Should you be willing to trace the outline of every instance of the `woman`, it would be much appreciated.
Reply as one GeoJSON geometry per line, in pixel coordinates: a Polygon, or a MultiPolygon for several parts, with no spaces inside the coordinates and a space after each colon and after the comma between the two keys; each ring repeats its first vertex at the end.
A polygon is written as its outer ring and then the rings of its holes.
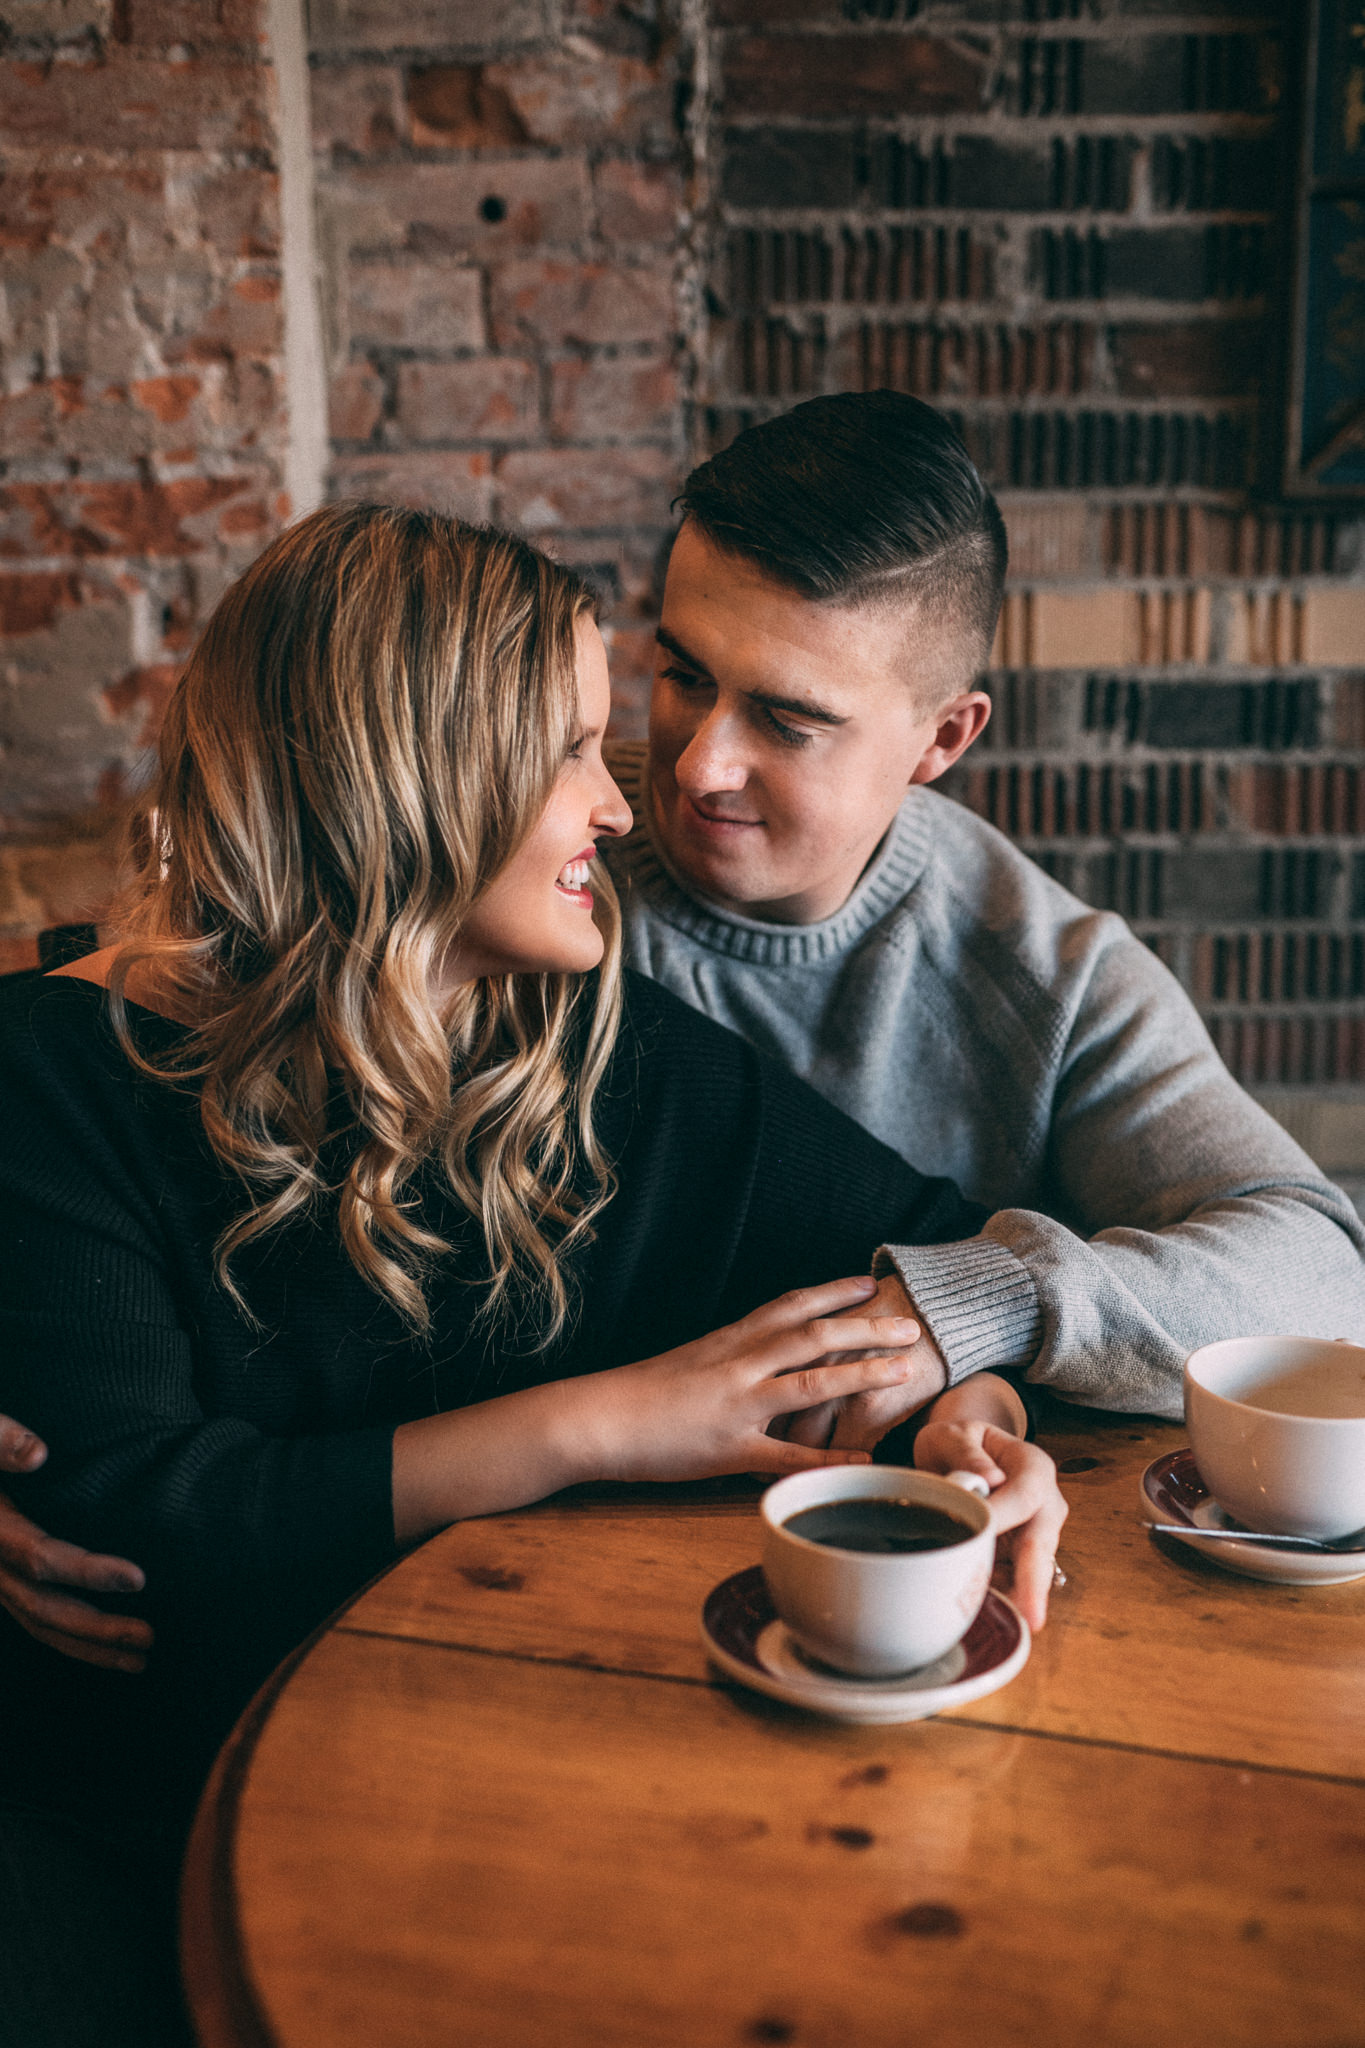
{"type": "Polygon", "coordinates": [[[609,704],[605,659],[585,585],[517,540],[418,512],[360,506],[320,511],[277,540],[217,607],[166,714],[158,776],[136,819],[137,874],[116,946],[0,993],[0,1106],[9,1138],[0,1167],[0,1401],[53,1446],[48,1463],[13,1483],[17,1503],[79,1543],[139,1560],[159,1650],[137,1697],[117,1679],[14,1643],[22,1724],[7,1741],[44,1801],[177,1827],[229,1721],[270,1664],[403,1547],[453,1519],[514,1507],[584,1479],[670,1480],[843,1461],[848,1455],[784,1440],[784,1418],[905,1380],[917,1327],[857,1315],[874,1290],[863,1274],[879,1239],[927,1243],[970,1234],[982,1219],[946,1182],[926,1180],[788,1076],[648,982],[620,977],[611,886],[592,863],[596,840],[631,823],[599,752],[609,704]]]}

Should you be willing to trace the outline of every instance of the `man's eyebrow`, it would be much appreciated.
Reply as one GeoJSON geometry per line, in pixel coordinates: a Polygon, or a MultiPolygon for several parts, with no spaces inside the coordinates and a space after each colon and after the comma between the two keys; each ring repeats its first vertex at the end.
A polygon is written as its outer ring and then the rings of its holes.
{"type": "Polygon", "coordinates": [[[702,662],[696,657],[667,629],[661,625],[656,628],[655,637],[658,643],[699,675],[711,680],[710,672],[702,662]]]}
{"type": "MultiPolygon", "coordinates": [[[[760,690],[749,690],[742,693],[751,701],[771,709],[785,712],[831,728],[840,727],[848,722],[847,716],[837,714],[812,700],[760,690]]],[[[699,675],[709,681],[714,680],[706,666],[695,656],[668,630],[659,625],[655,637],[659,644],[699,675]]]]}

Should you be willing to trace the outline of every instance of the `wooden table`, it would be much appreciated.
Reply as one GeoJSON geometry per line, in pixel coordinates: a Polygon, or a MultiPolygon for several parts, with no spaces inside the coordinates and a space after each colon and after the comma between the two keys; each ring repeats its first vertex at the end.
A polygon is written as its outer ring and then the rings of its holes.
{"type": "Polygon", "coordinates": [[[758,1557],[754,1495],[566,1502],[447,1530],[369,1589],[280,1678],[237,1733],[206,1796],[185,1892],[190,1996],[205,2048],[732,2048],[786,2042],[802,2048],[1080,2048],[1361,2048],[1365,2041],[1365,1584],[1302,1591],[1239,1580],[1144,1532],[1137,1515],[1138,1473],[1182,1435],[1161,1423],[1086,1415],[1047,1435],[1073,1506],[1062,1553],[1069,1579],[1023,1673],[1005,1690],[947,1718],[887,1729],[834,1726],[728,1686],[706,1665],[696,1628],[706,1589],[758,1557]]]}

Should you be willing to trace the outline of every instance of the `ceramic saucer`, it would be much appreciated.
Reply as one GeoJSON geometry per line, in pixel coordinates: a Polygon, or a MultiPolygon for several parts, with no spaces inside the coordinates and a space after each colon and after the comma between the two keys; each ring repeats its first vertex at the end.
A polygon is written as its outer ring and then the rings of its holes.
{"type": "Polygon", "coordinates": [[[707,1596],[701,1615],[702,1640],[713,1661],[730,1676],[756,1691],[832,1718],[860,1724],[894,1724],[935,1715],[987,1695],[1006,1684],[1024,1665],[1031,1649],[1029,1628],[1008,1600],[992,1589],[965,1638],[942,1658],[914,1672],[874,1681],[841,1676],[806,1659],[775,1612],[761,1566],[753,1566],[722,1581],[707,1596]]]}
{"type": "MultiPolygon", "coordinates": [[[[1337,1556],[1276,1548],[1263,1544],[1203,1543],[1176,1535],[1171,1540],[1184,1543],[1206,1559],[1234,1573],[1267,1582],[1301,1586],[1337,1584],[1365,1577],[1365,1554],[1337,1556]]],[[[1186,1447],[1153,1461],[1141,1478],[1141,1506],[1146,1521],[1188,1524],[1192,1527],[1241,1527],[1213,1500],[1199,1473],[1192,1451],[1186,1447]]]]}

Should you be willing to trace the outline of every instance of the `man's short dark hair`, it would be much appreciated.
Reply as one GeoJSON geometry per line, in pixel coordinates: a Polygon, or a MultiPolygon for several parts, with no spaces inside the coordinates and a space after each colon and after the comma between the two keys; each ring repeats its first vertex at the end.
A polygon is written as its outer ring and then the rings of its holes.
{"type": "Polygon", "coordinates": [[[678,500],[681,510],[716,547],[749,560],[776,581],[815,601],[854,606],[897,599],[955,615],[989,647],[999,611],[1009,551],[1000,512],[953,427],[930,406],[908,395],[882,390],[817,398],[742,433],[730,446],[691,473],[678,500]]]}

